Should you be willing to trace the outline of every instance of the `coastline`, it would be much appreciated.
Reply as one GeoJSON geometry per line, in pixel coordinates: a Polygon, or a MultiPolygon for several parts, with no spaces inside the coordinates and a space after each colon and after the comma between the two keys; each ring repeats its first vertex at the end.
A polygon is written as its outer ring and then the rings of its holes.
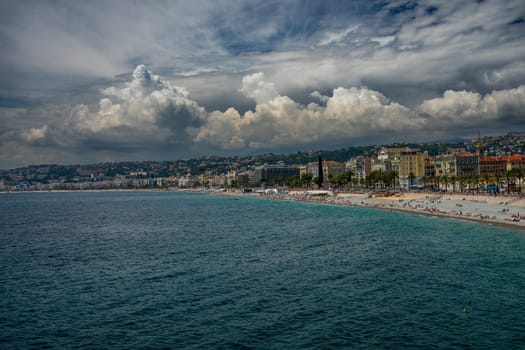
{"type": "Polygon", "coordinates": [[[339,193],[332,197],[316,197],[304,195],[304,191],[294,191],[288,194],[282,195],[249,194],[238,192],[210,192],[217,195],[236,196],[251,198],[260,198],[274,200],[285,200],[330,205],[347,206],[400,212],[431,217],[461,220],[514,229],[525,230],[525,216],[519,216],[525,214],[525,199],[504,197],[495,197],[480,195],[417,193],[406,193],[398,197],[369,197],[365,194],[359,193],[339,193]]]}
{"type": "Polygon", "coordinates": [[[346,206],[394,211],[423,216],[461,220],[514,229],[525,230],[525,197],[491,196],[480,194],[446,193],[412,192],[398,193],[392,196],[376,197],[364,192],[342,192],[336,193],[332,196],[320,196],[308,195],[306,191],[291,191],[284,194],[280,193],[266,194],[257,192],[245,193],[238,191],[217,191],[206,189],[182,189],[178,188],[152,189],[119,189],[85,190],[22,191],[8,192],[4,191],[0,193],[46,193],[117,192],[171,192],[202,193],[216,195],[277,200],[285,200],[330,205],[346,206]]]}

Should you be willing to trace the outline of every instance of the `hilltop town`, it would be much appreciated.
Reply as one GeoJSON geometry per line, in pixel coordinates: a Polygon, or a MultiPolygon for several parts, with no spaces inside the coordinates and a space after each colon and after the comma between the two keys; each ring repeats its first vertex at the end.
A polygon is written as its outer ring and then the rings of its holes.
{"type": "Polygon", "coordinates": [[[511,192],[521,190],[525,169],[525,133],[513,133],[503,136],[484,137],[464,142],[450,143],[399,144],[353,147],[330,151],[311,151],[286,154],[269,154],[240,157],[226,157],[212,156],[186,160],[168,161],[148,161],[104,163],[85,165],[67,165],[45,164],[0,171],[0,191],[94,190],[113,189],[170,189],[200,187],[223,188],[246,188],[262,186],[285,186],[297,188],[308,188],[314,186],[319,175],[318,157],[322,157],[323,175],[325,186],[333,188],[362,188],[415,190],[422,189],[461,191],[511,192]]]}

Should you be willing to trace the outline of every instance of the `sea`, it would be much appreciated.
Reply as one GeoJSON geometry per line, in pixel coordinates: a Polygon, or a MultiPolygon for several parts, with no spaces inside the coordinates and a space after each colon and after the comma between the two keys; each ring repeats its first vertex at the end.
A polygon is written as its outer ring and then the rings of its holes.
{"type": "Polygon", "coordinates": [[[525,231],[469,222],[373,209],[265,199],[175,192],[0,193],[0,349],[408,349],[525,349],[525,231]]]}

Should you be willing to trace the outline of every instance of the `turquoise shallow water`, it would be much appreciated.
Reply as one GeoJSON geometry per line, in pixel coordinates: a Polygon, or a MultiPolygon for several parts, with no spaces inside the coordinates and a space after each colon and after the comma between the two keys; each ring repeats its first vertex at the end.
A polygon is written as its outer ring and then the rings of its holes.
{"type": "Polygon", "coordinates": [[[29,193],[0,195],[0,348],[32,348],[256,348],[269,349],[292,348],[421,348],[524,349],[525,342],[525,232],[465,222],[374,210],[247,198],[239,198],[179,193],[29,193]]]}

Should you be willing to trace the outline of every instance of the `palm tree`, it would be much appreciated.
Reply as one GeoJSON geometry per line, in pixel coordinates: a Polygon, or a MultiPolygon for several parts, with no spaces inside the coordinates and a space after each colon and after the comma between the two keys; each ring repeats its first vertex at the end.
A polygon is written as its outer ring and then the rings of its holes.
{"type": "Polygon", "coordinates": [[[453,175],[450,178],[452,186],[452,192],[455,192],[456,191],[456,187],[457,177],[453,175]]]}
{"type": "Polygon", "coordinates": [[[476,185],[476,192],[479,193],[479,175],[475,175],[471,177],[473,178],[472,179],[476,185]]]}
{"type": "Polygon", "coordinates": [[[430,184],[432,183],[432,178],[428,176],[423,176],[421,180],[425,188],[430,184]]]}
{"type": "Polygon", "coordinates": [[[445,191],[448,191],[448,187],[449,177],[447,175],[443,175],[441,178],[441,180],[444,184],[445,188],[445,191]]]}
{"type": "Polygon", "coordinates": [[[513,176],[513,174],[511,170],[507,170],[505,173],[505,177],[507,181],[507,193],[510,193],[510,181],[513,176]]]}
{"type": "Polygon", "coordinates": [[[525,169],[521,168],[516,168],[515,175],[518,181],[517,188],[518,186],[518,192],[521,193],[522,181],[522,180],[525,175],[525,169]]]}
{"type": "Polygon", "coordinates": [[[463,192],[464,186],[464,178],[462,177],[457,177],[457,181],[459,189],[459,192],[463,192]]]}
{"type": "Polygon", "coordinates": [[[340,173],[342,174],[338,174],[330,179],[331,183],[336,185],[338,187],[343,187],[347,182],[345,175],[346,174],[340,173]]]}
{"type": "Polygon", "coordinates": [[[468,190],[470,192],[474,186],[475,180],[473,176],[471,175],[469,175],[465,178],[467,178],[468,190]]]}
{"type": "Polygon", "coordinates": [[[525,176],[525,169],[519,168],[514,168],[506,172],[507,182],[507,189],[509,192],[509,188],[510,180],[512,179],[515,185],[514,190],[515,191],[517,191],[521,193],[521,189],[523,177],[525,176]]]}
{"type": "Polygon", "coordinates": [[[319,179],[318,177],[313,177],[311,181],[310,185],[313,184],[318,183],[319,179]]]}
{"type": "Polygon", "coordinates": [[[354,171],[350,170],[346,172],[348,180],[348,182],[350,185],[350,187],[353,187],[353,179],[355,175],[354,171]]]}
{"type": "Polygon", "coordinates": [[[389,188],[393,188],[394,189],[396,188],[397,180],[398,176],[396,171],[391,171],[386,173],[387,179],[388,184],[389,188]]]}
{"type": "Polygon", "coordinates": [[[415,174],[412,172],[410,172],[409,177],[410,190],[412,189],[413,185],[413,181],[415,178],[415,174]]]}
{"type": "Polygon", "coordinates": [[[483,182],[482,185],[485,186],[487,194],[489,192],[488,189],[488,187],[490,183],[491,178],[490,175],[486,174],[482,176],[480,176],[483,182]]]}
{"type": "Polygon", "coordinates": [[[353,173],[352,171],[348,171],[348,172],[338,174],[332,178],[331,177],[331,182],[341,187],[345,187],[349,184],[351,184],[352,180],[353,173]]]}
{"type": "Polygon", "coordinates": [[[399,174],[396,170],[392,171],[392,175],[394,183],[394,189],[395,189],[397,185],[398,188],[399,182],[399,174]]]}
{"type": "Polygon", "coordinates": [[[301,175],[301,179],[303,183],[306,186],[307,190],[310,186],[312,182],[313,178],[312,174],[308,173],[301,175]]]}
{"type": "Polygon", "coordinates": [[[437,186],[437,190],[440,191],[440,177],[437,175],[435,175],[432,177],[433,181],[433,185],[436,186],[437,186]]]}
{"type": "Polygon", "coordinates": [[[372,171],[367,177],[367,182],[369,185],[373,185],[373,187],[375,190],[378,183],[380,184],[383,183],[383,172],[379,170],[374,170],[376,171],[372,171]]]}
{"type": "Polygon", "coordinates": [[[464,192],[468,187],[469,189],[470,178],[469,176],[463,176],[460,178],[461,184],[461,191],[464,192]]]}
{"type": "Polygon", "coordinates": [[[498,192],[502,186],[502,177],[500,173],[499,175],[498,171],[494,177],[494,179],[497,189],[498,192]]]}

